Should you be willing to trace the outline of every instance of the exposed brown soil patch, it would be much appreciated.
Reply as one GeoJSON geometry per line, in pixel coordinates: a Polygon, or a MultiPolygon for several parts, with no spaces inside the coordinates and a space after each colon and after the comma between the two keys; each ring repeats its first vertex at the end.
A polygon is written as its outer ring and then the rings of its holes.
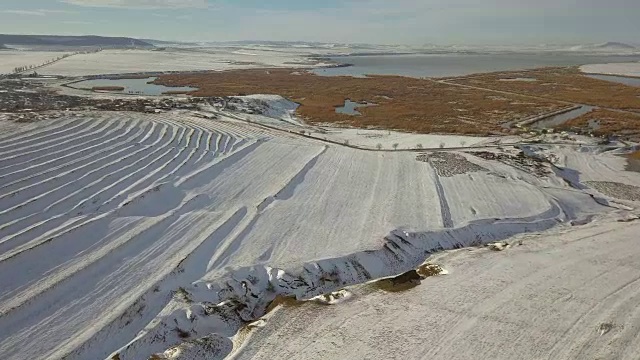
{"type": "Polygon", "coordinates": [[[424,264],[414,270],[411,270],[393,278],[382,279],[373,283],[374,287],[387,292],[401,292],[409,290],[421,284],[421,281],[429,277],[438,275],[443,273],[443,269],[439,266],[434,264],[424,264]]]}
{"type": "Polygon", "coordinates": [[[292,307],[301,306],[305,302],[297,300],[294,296],[289,296],[277,295],[275,298],[267,307],[265,314],[271,313],[274,310],[279,306],[288,307],[292,307]]]}
{"type": "Polygon", "coordinates": [[[373,76],[366,78],[340,77],[323,77],[308,73],[292,74],[293,69],[253,69],[219,72],[161,75],[155,83],[170,86],[192,86],[200,89],[189,94],[197,96],[231,96],[263,93],[281,95],[299,103],[298,114],[310,123],[331,123],[336,125],[385,128],[424,133],[449,133],[483,135],[505,131],[501,124],[557,110],[565,106],[552,100],[533,100],[515,95],[498,95],[494,92],[460,87],[436,82],[431,80],[392,76],[373,76]],[[346,99],[363,103],[375,102],[378,106],[358,109],[362,116],[353,116],[336,113],[335,108],[343,105],[346,99]]]}
{"type": "Polygon", "coordinates": [[[640,160],[640,150],[638,151],[636,151],[628,155],[628,157],[633,159],[640,160]]]}
{"type": "Polygon", "coordinates": [[[545,98],[589,105],[636,111],[640,111],[640,88],[603,80],[595,79],[586,76],[575,67],[566,68],[548,68],[515,72],[501,72],[482,74],[460,78],[452,78],[447,81],[454,83],[485,88],[502,91],[513,92],[545,98]],[[499,79],[518,78],[533,78],[538,81],[503,81],[499,79]]]}

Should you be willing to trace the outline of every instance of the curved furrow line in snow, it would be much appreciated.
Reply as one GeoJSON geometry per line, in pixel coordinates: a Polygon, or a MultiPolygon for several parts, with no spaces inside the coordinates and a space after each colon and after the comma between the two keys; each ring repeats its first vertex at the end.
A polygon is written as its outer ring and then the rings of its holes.
{"type": "MultiPolygon", "coordinates": [[[[29,299],[5,313],[7,303],[1,305],[3,314],[0,319],[3,329],[9,329],[8,333],[0,335],[0,348],[10,359],[26,352],[14,339],[29,339],[28,334],[44,332],[60,339],[39,344],[50,358],[64,357],[90,339],[100,328],[105,327],[119,316],[156,283],[169,275],[187,255],[191,253],[203,242],[210,238],[217,228],[224,226],[225,214],[217,215],[214,220],[206,217],[184,217],[183,209],[177,209],[174,213],[126,237],[122,236],[103,247],[87,254],[83,259],[75,259],[34,285],[28,292],[29,299]],[[95,328],[90,327],[95,320],[96,303],[101,304],[100,308],[108,309],[109,316],[98,320],[99,326],[95,328]],[[88,290],[79,298],[73,290],[80,286],[88,290]],[[31,314],[45,312],[44,319],[39,319],[31,314]],[[58,334],[63,328],[67,331],[58,334]]],[[[22,293],[13,298],[22,298],[22,293]]],[[[189,207],[188,203],[182,207],[189,207]]]]}
{"type": "Polygon", "coordinates": [[[114,316],[105,323],[100,330],[88,337],[72,351],[61,355],[70,360],[90,358],[109,358],[109,353],[113,352],[114,348],[106,347],[104,339],[109,338],[116,347],[125,345],[132,342],[162,311],[171,301],[173,291],[181,284],[191,283],[202,277],[211,254],[215,252],[217,245],[234,231],[247,215],[247,209],[243,207],[233,213],[229,211],[218,219],[214,225],[204,229],[203,233],[208,234],[204,240],[192,242],[183,254],[184,256],[171,271],[167,272],[153,284],[149,284],[148,290],[142,293],[123,311],[121,316],[114,316]]]}
{"type": "Polygon", "coordinates": [[[69,118],[62,118],[52,119],[46,122],[46,124],[39,123],[31,124],[18,124],[11,121],[4,115],[0,113],[0,124],[3,130],[0,136],[0,148],[4,148],[12,144],[27,141],[30,136],[36,136],[41,134],[43,130],[46,131],[54,131],[66,125],[73,120],[69,118]]]}
{"type": "MultiPolygon", "coordinates": [[[[185,153],[189,152],[185,151],[190,148],[168,148],[163,154],[148,162],[144,162],[145,158],[140,159],[128,167],[134,167],[137,163],[142,162],[147,164],[134,171],[112,183],[107,182],[109,185],[102,188],[98,191],[94,193],[91,197],[84,200],[79,203],[72,208],[71,211],[75,210],[81,207],[90,200],[109,190],[129,179],[137,175],[142,175],[146,174],[146,176],[142,176],[142,180],[146,179],[151,174],[155,175],[161,170],[165,169],[167,165],[174,162],[185,153]],[[169,160],[162,163],[161,160],[171,153],[176,153],[169,160]],[[159,165],[156,172],[153,165],[159,165]]],[[[191,154],[187,154],[186,162],[190,158],[191,154]]],[[[190,149],[191,153],[195,150],[190,149]]],[[[119,191],[115,196],[121,193],[119,191]]],[[[137,180],[132,183],[136,184],[137,180]]],[[[133,184],[129,184],[130,187],[133,184]]],[[[107,201],[105,205],[109,202],[107,201]]]]}
{"type": "MultiPolygon", "coordinates": [[[[129,193],[126,198],[122,200],[117,207],[117,210],[128,204],[135,202],[136,199],[148,193],[158,186],[161,186],[168,183],[179,185],[184,183],[186,177],[191,176],[196,176],[197,174],[207,170],[217,165],[222,161],[226,161],[228,157],[218,158],[211,163],[202,167],[194,173],[193,168],[187,164],[190,162],[195,166],[200,161],[200,157],[196,159],[194,155],[195,151],[192,151],[189,155],[187,159],[184,160],[172,170],[162,177],[157,179],[143,188],[134,192],[129,193]]],[[[253,144],[247,144],[245,147],[246,148],[253,144]]],[[[112,202],[111,198],[108,202],[112,202]]]]}
{"type": "MultiPolygon", "coordinates": [[[[196,149],[186,148],[184,147],[179,149],[173,148],[168,149],[165,153],[149,162],[148,164],[131,173],[117,181],[103,188],[99,191],[93,194],[91,198],[87,198],[72,208],[74,210],[82,206],[92,198],[97,196],[136,175],[144,175],[139,179],[129,184],[126,189],[118,192],[97,208],[103,211],[105,210],[105,206],[112,202],[117,196],[127,192],[141,182],[149,179],[153,179],[160,173],[168,168],[173,163],[178,162],[177,168],[189,161],[196,149]],[[173,154],[173,156],[163,163],[159,161],[169,154],[173,154]],[[151,165],[155,165],[158,162],[158,166],[153,170],[151,165]],[[184,155],[185,155],[185,160],[178,160],[184,155]]],[[[171,175],[171,172],[176,170],[174,169],[160,178],[162,179],[171,175]]],[[[145,159],[141,159],[136,162],[142,162],[145,159]]],[[[160,180],[158,179],[153,182],[156,183],[160,180]]]]}
{"type": "Polygon", "coordinates": [[[188,130],[183,138],[184,141],[179,146],[179,147],[192,148],[197,148],[196,144],[195,144],[197,136],[196,131],[198,130],[192,127],[188,127],[188,130]]]}
{"type": "Polygon", "coordinates": [[[15,134],[7,138],[7,140],[0,142],[0,150],[13,147],[19,144],[27,144],[31,142],[38,141],[43,138],[54,137],[66,132],[73,131],[80,126],[83,126],[84,119],[72,119],[74,120],[66,119],[62,119],[56,123],[57,126],[39,125],[25,132],[34,134],[22,136],[15,134]]]}
{"type": "Polygon", "coordinates": [[[308,173],[314,168],[318,161],[327,150],[329,148],[325,145],[318,153],[311,158],[297,171],[290,178],[277,193],[264,199],[256,207],[249,218],[239,227],[239,231],[235,233],[224,243],[220,245],[215,253],[211,256],[207,271],[213,268],[220,268],[224,267],[230,255],[234,253],[243,241],[253,229],[255,225],[263,214],[270,209],[273,204],[277,202],[286,201],[292,198],[297,187],[303,183],[308,173]]]}
{"type": "MultiPolygon", "coordinates": [[[[54,242],[54,240],[72,232],[78,231],[84,227],[102,219],[111,213],[103,213],[88,219],[84,217],[72,219],[68,221],[59,227],[51,230],[33,239],[28,242],[0,255],[0,263],[7,260],[14,258],[19,255],[44,245],[54,242]]],[[[192,180],[205,171],[208,171],[216,167],[220,168],[220,173],[231,164],[247,155],[256,149],[260,145],[260,141],[247,145],[233,154],[226,156],[217,158],[210,163],[203,166],[199,169],[177,179],[174,183],[175,186],[179,186],[192,180]]],[[[116,209],[120,209],[133,201],[127,201],[119,205],[116,209]]],[[[142,193],[137,196],[142,196],[142,193]]]]}
{"type": "Polygon", "coordinates": [[[429,160],[429,164],[433,171],[433,177],[436,190],[439,200],[441,212],[441,216],[443,223],[443,228],[452,228],[454,226],[450,209],[446,195],[435,166],[433,165],[431,160],[429,160]]]}
{"type": "Polygon", "coordinates": [[[246,126],[245,123],[230,119],[226,119],[220,120],[213,122],[208,123],[215,129],[223,130],[231,134],[235,135],[239,137],[256,137],[255,132],[253,127],[246,126]]]}
{"type": "Polygon", "coordinates": [[[232,149],[232,147],[236,140],[236,137],[232,136],[233,137],[228,137],[226,142],[225,143],[223,153],[226,154],[230,153],[232,149]]]}
{"type": "MultiPolygon", "coordinates": [[[[70,190],[77,189],[57,200],[52,200],[49,198],[43,198],[43,200],[50,204],[41,211],[37,213],[33,213],[19,220],[25,222],[35,217],[44,217],[48,219],[38,223],[37,226],[31,226],[10,236],[0,240],[0,250],[5,247],[7,242],[30,231],[39,230],[45,224],[57,220],[61,217],[65,217],[74,216],[73,211],[77,209],[80,205],[85,203],[101,193],[114,187],[133,176],[142,173],[158,160],[170,153],[176,151],[175,148],[167,147],[166,145],[158,148],[152,147],[145,147],[128,156],[111,162],[109,166],[113,165],[117,167],[114,172],[108,172],[107,175],[101,177],[78,189],[70,186],[70,190]],[[75,197],[80,197],[79,204],[69,210],[65,205],[70,201],[75,197]],[[50,216],[53,214],[47,214],[57,207],[61,207],[59,216],[50,216]],[[144,160],[154,155],[165,150],[163,153],[155,159],[149,162],[144,160]],[[134,156],[146,150],[152,151],[142,157],[134,156]],[[89,197],[80,195],[87,192],[89,193],[89,197]],[[141,163],[146,164],[137,168],[135,166],[141,163]],[[108,181],[114,177],[119,180],[116,181],[108,181]],[[129,173],[131,168],[138,169],[129,173]],[[134,161],[128,165],[128,161],[134,161]],[[125,177],[120,174],[127,174],[125,177]]],[[[108,168],[103,166],[86,174],[77,180],[86,178],[91,179],[89,176],[100,171],[104,172],[108,168]]],[[[5,231],[8,225],[4,225],[0,228],[5,231]]],[[[77,216],[83,215],[78,212],[77,216]]],[[[15,221],[10,224],[14,225],[15,221]]]]}
{"type": "MultiPolygon", "coordinates": [[[[14,244],[19,237],[27,233],[35,230],[39,230],[45,233],[40,236],[49,236],[66,228],[76,225],[81,219],[70,222],[64,222],[65,219],[73,215],[68,212],[67,209],[62,209],[62,213],[56,216],[49,216],[44,220],[25,229],[17,233],[14,233],[4,238],[0,239],[0,253],[5,253],[12,250],[21,244],[16,245],[14,244]],[[42,228],[46,223],[58,224],[58,227],[48,228],[42,228]],[[6,249],[11,246],[10,250],[6,249]]],[[[168,145],[172,139],[178,135],[174,132],[172,137],[162,146],[157,148],[153,146],[146,147],[126,156],[126,157],[114,160],[108,164],[93,170],[75,181],[78,182],[83,179],[96,172],[105,170],[106,166],[117,165],[121,167],[115,172],[123,171],[122,165],[120,162],[125,159],[135,159],[131,157],[144,150],[150,150],[157,149],[151,154],[167,149],[165,153],[166,154],[176,150],[168,145]]],[[[48,211],[54,206],[58,204],[63,200],[73,195],[78,193],[89,186],[98,184],[108,176],[108,175],[84,187],[80,190],[76,191],[64,198],[57,201],[45,208],[44,212],[48,211]]],[[[38,200],[42,198],[45,203],[51,203],[51,199],[40,195],[34,200],[38,200]]],[[[56,190],[63,188],[73,190],[74,186],[66,186],[69,184],[65,184],[53,190],[56,190]]],[[[16,221],[0,226],[1,230],[5,231],[7,227],[16,223],[16,221]]],[[[42,215],[42,213],[37,213],[28,215],[27,218],[33,216],[42,215]]],[[[33,239],[33,236],[29,236],[26,241],[33,239]]],[[[158,137],[156,143],[160,141],[162,137],[158,137]]],[[[37,237],[31,241],[35,241],[39,238],[37,237]]],[[[22,218],[18,221],[22,221],[26,218],[22,218]]],[[[48,193],[52,193],[55,191],[51,191],[48,193]]],[[[24,211],[29,211],[28,209],[24,211]]]]}
{"type": "MultiPolygon", "coordinates": [[[[127,129],[122,127],[116,122],[112,122],[103,132],[99,137],[87,141],[70,147],[25,160],[24,162],[8,166],[0,170],[5,174],[0,175],[0,179],[4,179],[10,176],[19,174],[23,172],[32,171],[37,168],[46,166],[47,170],[42,171],[38,174],[44,173],[68,164],[71,164],[85,158],[87,158],[93,154],[90,150],[97,148],[103,147],[103,144],[117,140],[120,136],[116,137],[112,136],[119,133],[126,135],[127,129]],[[85,155],[78,159],[74,159],[73,161],[61,164],[56,166],[57,163],[61,163],[69,158],[73,158],[78,154],[85,155]]],[[[133,125],[130,121],[126,126],[130,129],[133,125]]]]}
{"type": "Polygon", "coordinates": [[[250,138],[263,136],[265,134],[260,134],[251,127],[244,124],[227,122],[222,125],[230,131],[232,131],[240,137],[250,138]]]}
{"type": "Polygon", "coordinates": [[[191,146],[194,147],[197,149],[200,149],[201,143],[203,138],[206,132],[199,128],[195,128],[197,131],[197,136],[194,137],[194,139],[195,143],[191,146]]]}
{"type": "MultiPolygon", "coordinates": [[[[101,215],[94,225],[83,229],[77,227],[66,231],[68,240],[84,237],[86,241],[57,241],[47,240],[11,257],[1,256],[0,269],[14,268],[16,262],[22,263],[31,258],[42,258],[43,254],[54,253],[69,257],[69,261],[58,258],[50,260],[51,264],[37,262],[31,273],[33,281],[27,281],[29,288],[22,287],[11,290],[4,285],[11,293],[0,305],[0,323],[3,329],[14,328],[9,332],[0,336],[0,348],[7,343],[3,341],[6,335],[20,333],[21,328],[41,325],[48,329],[49,325],[68,323],[58,321],[44,324],[37,315],[34,319],[33,314],[41,314],[43,310],[55,317],[63,317],[70,321],[74,320],[79,310],[86,314],[87,309],[70,289],[80,286],[96,286],[96,290],[84,292],[90,297],[90,304],[96,304],[93,294],[99,291],[108,296],[113,293],[104,287],[123,289],[123,278],[151,272],[138,271],[152,260],[160,263],[151,265],[152,273],[158,275],[158,269],[167,269],[167,273],[174,269],[183,259],[220,227],[220,221],[208,220],[207,216],[221,219],[222,214],[211,212],[196,212],[210,202],[199,196],[183,203],[163,216],[129,221],[133,226],[120,222],[120,228],[111,226],[112,220],[106,218],[107,214],[101,215]],[[136,254],[134,272],[123,266],[123,259],[128,262],[131,254],[136,254]],[[183,216],[191,213],[206,216],[198,224],[183,216]],[[110,273],[111,285],[102,281],[96,285],[90,279],[101,278],[110,273]],[[72,307],[71,317],[64,309],[52,311],[53,306],[72,307]],[[162,251],[173,259],[170,263],[164,258],[158,258],[158,251],[162,251]],[[183,250],[175,251],[168,248],[179,242],[183,250]],[[183,231],[194,231],[200,234],[195,237],[183,231]],[[99,238],[103,234],[112,240],[99,238]],[[105,270],[104,266],[111,266],[113,270],[105,270]],[[47,267],[55,267],[55,271],[46,270],[47,267]],[[66,296],[74,299],[58,299],[66,296]],[[46,274],[45,280],[40,273],[46,274]],[[79,254],[82,258],[74,259],[79,254]],[[60,267],[60,262],[66,266],[60,267]],[[174,222],[181,221],[181,225],[174,222]]],[[[114,301],[128,301],[128,307],[135,299],[128,290],[126,296],[119,295],[96,303],[112,305],[114,301]]],[[[253,148],[219,162],[219,166],[225,168],[250,153],[253,148]]],[[[146,292],[155,281],[132,281],[135,286],[142,286],[146,292]]],[[[89,320],[83,319],[76,324],[83,327],[89,320]]],[[[87,316],[95,317],[95,311],[90,309],[87,316]]],[[[65,341],[71,339],[65,332],[65,341]]],[[[160,273],[159,280],[165,276],[160,273]]],[[[144,209],[146,204],[140,204],[144,209]]]]}
{"type": "Polygon", "coordinates": [[[144,177],[131,184],[126,188],[116,194],[100,205],[97,210],[104,211],[108,211],[121,208],[126,204],[133,202],[139,196],[148,193],[158,186],[163,184],[163,180],[172,174],[176,169],[181,167],[192,158],[195,149],[191,149],[184,160],[179,160],[179,157],[182,156],[188,148],[182,148],[176,155],[154,170],[155,171],[150,172],[144,177]],[[166,170],[170,165],[176,161],[180,161],[174,170],[168,172],[159,178],[156,175],[166,170]],[[116,205],[111,206],[112,203],[116,203],[116,205]]]}
{"type": "Polygon", "coordinates": [[[217,132],[221,135],[218,139],[217,150],[217,152],[221,154],[225,154],[228,143],[234,139],[234,135],[228,132],[221,129],[216,129],[213,131],[217,132]]]}
{"type": "Polygon", "coordinates": [[[249,140],[245,138],[243,138],[233,144],[230,150],[232,153],[236,151],[237,151],[238,148],[242,147],[245,143],[249,142],[249,140]]]}
{"type": "MultiPolygon", "coordinates": [[[[107,175],[77,190],[54,202],[43,210],[38,212],[32,213],[22,218],[2,226],[2,231],[10,234],[0,240],[0,253],[4,253],[9,251],[40,235],[57,229],[73,217],[79,217],[84,215],[82,211],[76,212],[80,206],[84,204],[96,196],[118,185],[124,181],[140,172],[141,170],[130,173],[125,172],[137,163],[145,159],[141,159],[132,164],[126,166],[116,172],[107,175]],[[108,181],[110,177],[118,177],[122,172],[128,175],[120,177],[118,181],[113,183],[108,181]],[[80,201],[77,205],[70,209],[68,207],[69,203],[73,203],[75,201],[80,201]],[[21,225],[26,225],[26,227],[15,229],[21,225]],[[99,191],[92,191],[97,188],[99,191]]],[[[169,148],[160,156],[164,156],[176,150],[173,148],[169,148]]]]}
{"type": "Polygon", "coordinates": [[[138,187],[142,187],[142,190],[135,192],[138,193],[145,193],[162,182],[163,180],[172,175],[189,161],[193,159],[193,155],[198,149],[186,148],[181,148],[177,154],[171,159],[155,170],[150,172],[144,177],[109,199],[99,208],[103,209],[108,204],[126,195],[128,200],[137,197],[130,194],[138,187]],[[155,174],[162,172],[179,158],[187,149],[191,149],[185,160],[181,160],[181,161],[174,170],[169,171],[164,175],[157,178],[155,174]],[[140,185],[146,182],[146,186],[140,185]]]}
{"type": "Polygon", "coordinates": [[[222,126],[220,122],[213,123],[207,123],[206,126],[200,125],[209,131],[219,135],[217,142],[216,152],[225,152],[219,149],[223,149],[223,145],[226,144],[228,138],[234,138],[238,135],[232,133],[228,131],[222,126]],[[224,138],[222,140],[219,138],[224,138]]]}
{"type": "MultiPolygon", "coordinates": [[[[36,186],[40,186],[50,181],[58,180],[62,177],[90,168],[95,165],[99,165],[101,161],[115,156],[131,148],[139,147],[132,141],[144,135],[144,128],[140,127],[133,134],[127,133],[129,137],[121,142],[125,144],[130,143],[129,145],[122,149],[115,151],[111,151],[112,149],[121,145],[121,143],[117,143],[110,148],[104,149],[97,154],[107,153],[107,154],[78,167],[73,167],[69,170],[62,172],[55,173],[46,177],[45,179],[37,183],[27,185],[17,189],[11,190],[11,192],[3,194],[0,199],[11,197],[20,192],[32,188],[36,186]]],[[[6,188],[11,185],[18,184],[37,175],[33,175],[6,185],[0,188],[6,188]]],[[[0,211],[0,215],[4,212],[0,211]]],[[[8,204],[2,204],[6,206],[8,204]]]]}
{"type": "MultiPolygon", "coordinates": [[[[259,140],[254,142],[247,144],[231,154],[214,157],[214,159],[210,162],[201,166],[196,170],[192,171],[187,174],[178,178],[175,184],[177,187],[192,180],[202,173],[211,169],[217,166],[222,163],[227,163],[231,160],[237,158],[243,158],[246,154],[250,153],[256,149],[261,145],[262,141],[259,140]]],[[[221,168],[226,168],[227,164],[221,168]]]]}
{"type": "Polygon", "coordinates": [[[209,146],[210,151],[216,156],[219,154],[219,145],[222,134],[214,131],[214,132],[210,133],[212,134],[212,138],[210,139],[209,146]]]}
{"type": "MultiPolygon", "coordinates": [[[[149,170],[157,163],[172,152],[176,152],[176,148],[169,148],[160,147],[143,156],[139,156],[131,157],[132,162],[123,166],[118,162],[118,168],[114,171],[77,190],[65,197],[53,203],[43,210],[48,211],[57,205],[67,201],[71,197],[82,192],[88,192],[91,196],[84,198],[68,212],[75,210],[83,204],[95,197],[97,197],[104,192],[116,186],[134,176],[149,170]]],[[[182,150],[177,150],[178,154],[182,150]]],[[[154,149],[152,146],[148,149],[154,149]]]]}
{"type": "Polygon", "coordinates": [[[37,144],[25,149],[26,151],[20,151],[7,156],[0,162],[0,166],[4,169],[19,167],[25,164],[29,164],[31,159],[38,158],[45,156],[49,156],[54,153],[67,152],[69,148],[82,143],[90,141],[98,137],[108,128],[112,125],[112,121],[104,120],[97,120],[93,122],[83,130],[78,132],[75,137],[68,137],[65,141],[55,142],[51,142],[46,146],[41,147],[37,144]]]}
{"type": "Polygon", "coordinates": [[[222,122],[218,122],[212,125],[212,127],[217,131],[225,132],[235,138],[245,138],[252,139],[250,138],[255,138],[257,137],[250,134],[247,134],[242,131],[238,131],[235,127],[231,126],[230,127],[228,123],[222,122]]]}
{"type": "Polygon", "coordinates": [[[81,127],[82,129],[76,132],[49,140],[28,145],[17,148],[18,147],[12,147],[12,149],[8,151],[0,152],[0,157],[1,155],[4,163],[4,159],[10,159],[24,156],[39,152],[43,152],[55,147],[74,141],[81,137],[93,135],[101,125],[104,126],[105,120],[99,121],[91,121],[91,120],[87,120],[84,124],[80,124],[75,127],[81,127]],[[27,151],[34,148],[36,150],[27,151]],[[87,122],[91,125],[86,126],[87,122]]]}
{"type": "Polygon", "coordinates": [[[220,133],[220,135],[217,140],[216,145],[216,154],[224,154],[224,146],[228,138],[228,135],[223,134],[225,133],[220,133]]]}
{"type": "MultiPolygon", "coordinates": [[[[58,166],[54,166],[34,174],[24,174],[22,178],[13,181],[1,187],[5,193],[16,190],[14,185],[22,184],[23,187],[31,185],[35,182],[40,185],[45,185],[48,181],[56,179],[56,176],[67,174],[61,171],[68,168],[70,172],[78,172],[91,167],[101,160],[135,147],[137,143],[133,141],[140,137],[144,132],[144,128],[136,128],[138,131],[131,131],[136,124],[129,124],[120,135],[114,137],[107,141],[103,142],[105,146],[97,149],[98,150],[89,153],[75,152],[75,154],[85,155],[62,164],[58,166]]],[[[156,131],[152,129],[148,133],[156,131]]],[[[4,193],[0,199],[6,196],[4,193]]]]}
{"type": "MultiPolygon", "coordinates": [[[[40,245],[37,248],[33,246],[28,249],[32,250],[37,249],[37,252],[25,251],[0,258],[0,268],[5,267],[16,261],[25,261],[24,257],[38,256],[40,252],[51,253],[59,253],[55,248],[64,249],[64,254],[68,254],[68,256],[76,256],[73,254],[82,254],[88,256],[95,256],[96,261],[104,258],[104,256],[92,252],[88,253],[79,249],[73,249],[73,246],[90,247],[89,241],[75,242],[55,242],[50,239],[36,245],[40,245]]],[[[158,217],[148,217],[147,220],[154,222],[154,231],[163,236],[172,231],[177,231],[180,229],[173,224],[174,220],[183,218],[183,215],[191,213],[207,206],[210,202],[206,197],[198,196],[171,209],[169,208],[158,217]],[[167,223],[162,221],[167,218],[166,214],[174,219],[167,223]],[[162,225],[162,229],[155,229],[158,222],[157,218],[162,225]]],[[[104,233],[114,240],[110,242],[101,240],[94,237],[92,241],[97,241],[102,246],[112,248],[117,242],[127,242],[121,238],[128,238],[122,234],[118,234],[111,229],[98,230],[96,229],[84,228],[83,233],[94,234],[104,233]]],[[[222,168],[219,173],[225,168],[239,159],[250,153],[252,149],[241,154],[236,154],[221,161],[216,164],[222,168]]],[[[79,225],[73,228],[68,230],[63,234],[58,234],[56,238],[67,234],[76,238],[80,235],[76,232],[81,230],[79,225]]],[[[144,241],[151,241],[151,245],[163,247],[158,244],[158,236],[153,236],[144,241]]],[[[148,204],[139,204],[133,203],[128,207],[147,209],[148,204]]],[[[107,221],[107,224],[111,221],[105,218],[109,214],[103,214],[92,221],[100,220],[107,221]]],[[[16,298],[28,299],[28,297],[12,296],[9,302],[14,303],[16,298]]],[[[156,195],[156,199],[164,199],[163,193],[161,188],[161,193],[156,195]]],[[[38,281],[37,286],[54,283],[38,281]]],[[[3,304],[1,313],[6,313],[8,308],[4,305],[3,304]]],[[[83,266],[87,266],[87,261],[84,260],[78,265],[83,266]]],[[[218,212],[207,212],[207,214],[212,214],[217,216],[218,212]]],[[[136,251],[126,253],[135,254],[140,253],[136,251]]],[[[184,229],[191,229],[191,226],[185,226],[184,229]]],[[[166,190],[172,193],[171,187],[166,190]]],[[[93,225],[99,228],[102,225],[93,225]]],[[[138,211],[136,209],[127,211],[138,211]]],[[[13,308],[16,306],[11,306],[9,308],[13,308]]],[[[193,230],[198,231],[195,227],[193,230]]],[[[2,318],[0,315],[0,322],[2,318]]]]}
{"type": "Polygon", "coordinates": [[[2,205],[5,209],[0,212],[0,216],[12,211],[61,189],[67,187],[71,188],[86,178],[105,167],[110,166],[130,157],[141,151],[149,151],[149,147],[141,147],[132,145],[117,152],[108,153],[100,158],[94,160],[82,167],[82,169],[78,168],[74,168],[51,176],[37,183],[28,185],[2,196],[5,199],[2,205]],[[49,184],[54,188],[44,188],[34,193],[26,190],[34,188],[39,189],[44,183],[49,184]],[[74,176],[81,170],[87,170],[93,169],[84,173],[79,177],[74,176]],[[139,148],[134,152],[126,151],[131,148],[139,148]],[[112,158],[114,159],[105,164],[104,161],[112,158]],[[119,153],[124,153],[124,157],[119,157],[119,153]]]}

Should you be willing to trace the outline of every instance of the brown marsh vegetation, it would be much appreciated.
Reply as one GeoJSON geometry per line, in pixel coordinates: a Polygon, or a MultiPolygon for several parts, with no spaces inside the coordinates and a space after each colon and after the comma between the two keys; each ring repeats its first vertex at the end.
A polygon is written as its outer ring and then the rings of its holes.
{"type": "Polygon", "coordinates": [[[597,108],[588,113],[568,121],[558,127],[557,129],[574,131],[582,133],[592,133],[597,136],[617,135],[625,138],[640,139],[640,114],[636,114],[597,108]]]}
{"type": "Polygon", "coordinates": [[[200,89],[189,94],[197,96],[228,96],[263,93],[281,95],[300,104],[298,115],[312,123],[331,123],[335,125],[383,128],[425,133],[449,133],[483,135],[506,131],[501,124],[549,112],[565,106],[552,100],[533,100],[515,95],[497,95],[493,92],[466,88],[436,82],[432,80],[392,76],[373,76],[366,78],[340,77],[323,77],[308,73],[292,73],[292,69],[261,69],[187,74],[173,74],[160,76],[155,83],[171,86],[192,86],[200,89]],[[343,105],[346,99],[358,102],[374,103],[378,106],[359,107],[360,117],[336,113],[335,108],[343,105]]]}
{"type": "Polygon", "coordinates": [[[564,68],[547,68],[525,71],[489,73],[459,78],[452,78],[447,81],[454,83],[502,91],[534,96],[548,99],[595,106],[634,111],[640,111],[640,88],[613,82],[591,78],[582,74],[577,67],[566,67],[564,68]],[[518,78],[534,79],[537,81],[503,81],[507,79],[516,79],[518,78]]]}
{"type": "Polygon", "coordinates": [[[448,79],[441,81],[394,76],[370,76],[366,78],[340,77],[324,77],[291,69],[266,69],[236,70],[221,72],[171,74],[160,76],[156,83],[171,86],[192,86],[200,89],[189,94],[197,96],[230,96],[261,93],[281,95],[300,104],[297,114],[309,122],[317,124],[329,123],[333,125],[390,129],[422,133],[445,133],[484,135],[506,132],[504,124],[561,109],[569,103],[623,110],[627,113],[598,108],[559,127],[602,135],[613,134],[634,137],[640,136],[640,120],[632,112],[640,112],[640,88],[587,77],[575,67],[489,73],[448,79]],[[361,115],[355,116],[338,113],[334,110],[348,100],[377,105],[357,108],[361,115]],[[589,124],[596,120],[601,124],[597,130],[590,130],[589,124]]]}

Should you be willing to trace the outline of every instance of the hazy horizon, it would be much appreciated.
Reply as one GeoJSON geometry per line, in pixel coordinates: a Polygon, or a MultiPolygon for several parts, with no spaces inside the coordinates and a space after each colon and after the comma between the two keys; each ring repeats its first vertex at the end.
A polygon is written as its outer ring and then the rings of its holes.
{"type": "Polygon", "coordinates": [[[640,31],[640,3],[632,0],[611,0],[605,4],[596,0],[542,0],[532,4],[524,0],[399,0],[391,3],[381,0],[329,0],[319,4],[309,1],[284,0],[274,4],[268,4],[255,0],[233,1],[181,0],[32,0],[28,1],[6,0],[0,6],[0,33],[23,34],[88,35],[119,36],[174,41],[213,42],[240,41],[299,41],[304,42],[433,45],[526,45],[600,43],[611,41],[639,44],[636,36],[640,31]]]}

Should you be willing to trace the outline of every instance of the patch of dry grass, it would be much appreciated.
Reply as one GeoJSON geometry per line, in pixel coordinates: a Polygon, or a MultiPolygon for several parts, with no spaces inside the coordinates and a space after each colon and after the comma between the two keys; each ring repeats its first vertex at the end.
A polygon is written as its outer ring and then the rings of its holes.
{"type": "Polygon", "coordinates": [[[448,79],[449,82],[465,85],[529,95],[549,99],[618,109],[640,111],[640,88],[613,82],[591,78],[581,73],[577,67],[569,67],[567,68],[547,68],[524,71],[498,72],[448,79]],[[534,78],[538,81],[503,81],[499,79],[518,78],[534,78]]]}
{"type": "Polygon", "coordinates": [[[257,69],[220,72],[162,75],[155,83],[172,86],[192,86],[200,89],[189,94],[197,96],[231,96],[251,94],[279,94],[299,103],[298,115],[312,123],[330,123],[347,126],[384,128],[423,133],[448,133],[478,135],[504,132],[502,124],[553,111],[565,106],[552,100],[535,100],[515,95],[497,95],[493,92],[459,87],[429,80],[394,76],[373,76],[366,78],[340,77],[323,77],[308,73],[292,74],[292,69],[257,69]],[[377,106],[359,108],[360,117],[336,113],[335,108],[343,105],[346,99],[359,102],[375,103],[377,106]]]}

